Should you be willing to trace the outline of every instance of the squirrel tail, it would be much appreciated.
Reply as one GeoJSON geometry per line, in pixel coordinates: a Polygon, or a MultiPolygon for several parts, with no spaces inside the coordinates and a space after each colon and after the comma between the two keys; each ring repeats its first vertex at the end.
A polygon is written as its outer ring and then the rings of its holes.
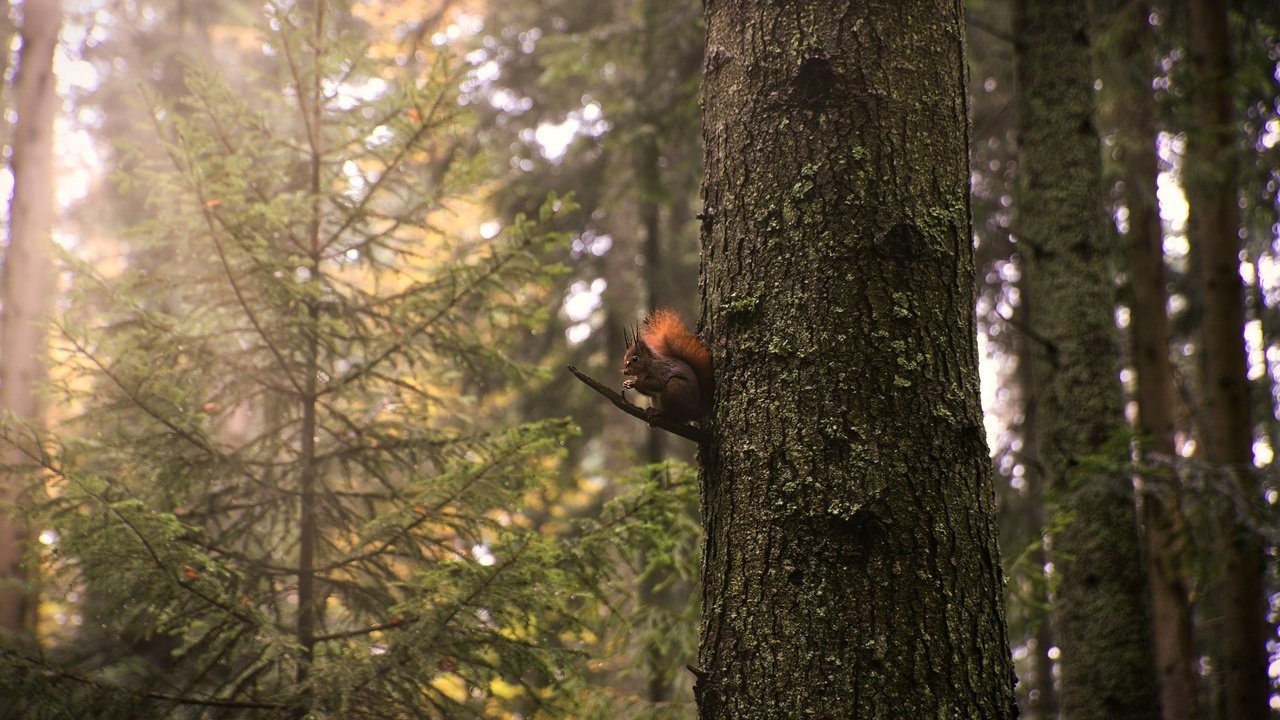
{"type": "Polygon", "coordinates": [[[693,369],[697,377],[701,393],[706,400],[710,398],[713,386],[713,376],[710,352],[704,343],[690,331],[676,312],[668,308],[659,308],[651,312],[644,321],[640,335],[645,344],[658,355],[678,358],[688,363],[693,369]]]}

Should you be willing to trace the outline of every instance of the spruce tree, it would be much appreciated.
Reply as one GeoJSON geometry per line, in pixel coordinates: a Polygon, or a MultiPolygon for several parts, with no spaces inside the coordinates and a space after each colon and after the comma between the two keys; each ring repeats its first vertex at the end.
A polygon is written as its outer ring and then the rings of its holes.
{"type": "Polygon", "coordinates": [[[28,714],[127,712],[140,717],[456,717],[566,711],[586,696],[581,655],[599,629],[602,573],[611,572],[614,542],[655,534],[645,515],[688,498],[668,488],[627,498],[557,534],[542,533],[521,509],[560,468],[556,457],[571,428],[563,419],[517,424],[510,421],[513,393],[532,371],[509,358],[545,319],[546,257],[564,238],[546,230],[568,203],[552,198],[531,218],[520,218],[496,233],[480,231],[475,197],[484,163],[448,151],[471,126],[458,94],[462,71],[444,54],[415,77],[388,83],[388,70],[371,61],[358,26],[340,3],[313,3],[309,13],[285,2],[268,4],[260,71],[233,86],[205,67],[183,74],[190,96],[154,105],[155,128],[167,162],[124,179],[150,189],[150,219],[128,238],[135,252],[173,257],[172,265],[129,264],[113,270],[70,260],[77,298],[57,324],[58,401],[79,411],[57,437],[36,444],[11,424],[3,436],[40,469],[53,497],[39,517],[67,595],[56,599],[84,617],[75,641],[38,659],[8,650],[0,688],[28,714]]]}

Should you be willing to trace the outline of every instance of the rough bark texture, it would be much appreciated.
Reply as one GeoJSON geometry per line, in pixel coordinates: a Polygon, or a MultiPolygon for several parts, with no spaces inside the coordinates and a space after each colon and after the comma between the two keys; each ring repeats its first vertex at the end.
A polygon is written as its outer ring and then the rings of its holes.
{"type": "MultiPolygon", "coordinates": [[[[1201,405],[1197,416],[1205,460],[1228,476],[1217,480],[1244,508],[1254,508],[1259,502],[1257,481],[1252,472],[1252,431],[1244,341],[1244,294],[1239,269],[1239,218],[1235,182],[1237,165],[1230,83],[1226,0],[1193,0],[1190,4],[1190,38],[1192,126],[1189,134],[1185,167],[1186,189],[1190,207],[1189,232],[1198,266],[1202,306],[1201,405]]],[[[1220,522],[1222,565],[1220,580],[1223,636],[1222,641],[1226,716],[1235,720],[1263,720],[1270,717],[1268,702],[1266,600],[1263,587],[1264,561],[1261,541],[1235,513],[1236,503],[1230,503],[1220,522]]]]}
{"type": "Polygon", "coordinates": [[[1038,346],[1033,365],[1042,470],[1054,501],[1050,508],[1051,556],[1058,579],[1054,609],[1055,637],[1060,650],[1062,715],[1073,720],[1100,718],[1159,719],[1159,702],[1146,593],[1131,480],[1114,466],[1124,461],[1122,399],[1114,341],[1113,290],[1101,199],[1101,157],[1093,117],[1091,58],[1086,16],[1079,3],[1062,0],[1021,0],[1013,5],[1020,156],[1019,238],[1028,261],[1033,338],[1038,346]]]}
{"type": "Polygon", "coordinates": [[[963,7],[959,1],[834,4],[712,0],[706,4],[708,40],[704,82],[704,308],[718,370],[712,438],[702,447],[705,538],[703,626],[696,696],[701,719],[1006,717],[1015,713],[994,520],[991,474],[978,397],[972,249],[969,220],[963,7]]]}
{"type": "MultiPolygon", "coordinates": [[[[19,418],[38,420],[42,411],[37,389],[45,374],[43,362],[46,332],[42,321],[50,305],[53,288],[50,252],[53,211],[53,121],[56,105],[53,53],[61,22],[61,10],[57,0],[29,0],[23,5],[22,46],[15,82],[15,109],[18,115],[13,142],[12,168],[14,187],[10,210],[10,226],[0,286],[3,290],[3,315],[0,319],[0,412],[12,412],[19,418]]],[[[22,562],[29,531],[22,521],[6,512],[0,514],[0,630],[30,635],[34,629],[36,595],[28,586],[22,562]]],[[[17,500],[26,480],[23,476],[5,475],[0,478],[0,507],[17,500]]],[[[24,459],[9,449],[0,464],[18,464],[24,459]]]]}
{"type": "MultiPolygon", "coordinates": [[[[1150,83],[1155,71],[1154,32],[1150,22],[1150,0],[1098,0],[1095,23],[1107,36],[1099,56],[1108,99],[1107,129],[1114,133],[1113,158],[1124,185],[1123,202],[1128,211],[1127,250],[1131,316],[1129,324],[1138,411],[1135,429],[1140,441],[1141,461],[1154,468],[1149,454],[1170,458],[1175,455],[1176,386],[1169,354],[1170,330],[1163,248],[1163,232],[1157,199],[1156,106],[1150,83]]],[[[1186,565],[1186,528],[1176,482],[1168,474],[1146,477],[1141,506],[1163,720],[1194,720],[1199,717],[1198,681],[1186,565]]]]}

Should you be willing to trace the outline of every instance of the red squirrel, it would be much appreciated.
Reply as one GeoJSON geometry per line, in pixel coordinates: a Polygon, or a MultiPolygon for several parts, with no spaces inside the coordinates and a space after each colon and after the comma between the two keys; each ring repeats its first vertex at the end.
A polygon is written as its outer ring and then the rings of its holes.
{"type": "Polygon", "coordinates": [[[699,421],[709,413],[713,384],[713,377],[710,352],[704,343],[689,331],[678,315],[670,309],[656,309],[648,315],[635,335],[628,338],[622,373],[629,378],[623,382],[623,389],[633,389],[653,399],[655,407],[649,412],[678,421],[699,421]]]}

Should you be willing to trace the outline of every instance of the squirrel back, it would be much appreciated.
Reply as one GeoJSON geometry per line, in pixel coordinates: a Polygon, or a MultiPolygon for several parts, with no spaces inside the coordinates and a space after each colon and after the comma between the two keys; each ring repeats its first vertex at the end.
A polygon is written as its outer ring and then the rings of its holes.
{"type": "Polygon", "coordinates": [[[682,420],[698,420],[709,412],[714,383],[710,352],[703,342],[689,331],[677,313],[669,309],[656,309],[648,315],[634,338],[629,339],[622,373],[633,377],[624,383],[624,388],[634,389],[654,399],[657,411],[666,416],[682,420]]]}

